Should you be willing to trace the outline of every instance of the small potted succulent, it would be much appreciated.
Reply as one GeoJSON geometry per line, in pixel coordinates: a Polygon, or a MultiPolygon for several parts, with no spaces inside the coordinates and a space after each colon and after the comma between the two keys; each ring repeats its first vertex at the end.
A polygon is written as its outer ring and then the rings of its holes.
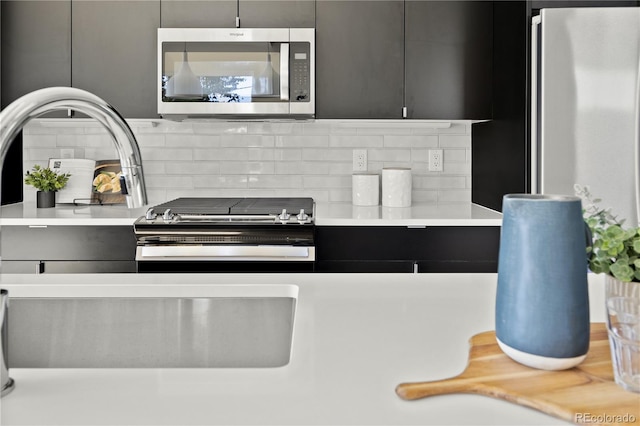
{"type": "Polygon", "coordinates": [[[70,173],[59,173],[48,168],[44,168],[36,164],[31,171],[27,171],[24,182],[34,187],[38,190],[37,195],[37,208],[49,208],[55,206],[55,195],[56,191],[63,189],[67,183],[71,175],[70,173]]]}
{"type": "Polygon", "coordinates": [[[604,273],[620,282],[640,282],[640,227],[624,227],[624,220],[619,220],[611,213],[611,209],[603,209],[596,205],[602,200],[593,198],[588,187],[576,185],[576,194],[582,198],[583,202],[584,218],[592,233],[592,246],[588,249],[591,253],[589,261],[589,269],[595,273],[604,273]]]}

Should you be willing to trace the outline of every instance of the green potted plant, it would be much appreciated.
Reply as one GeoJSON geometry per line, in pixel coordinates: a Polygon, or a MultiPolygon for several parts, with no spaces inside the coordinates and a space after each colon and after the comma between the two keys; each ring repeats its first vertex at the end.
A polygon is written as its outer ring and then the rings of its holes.
{"type": "Polygon", "coordinates": [[[619,220],[611,213],[611,209],[604,209],[598,206],[601,200],[593,197],[588,186],[575,185],[576,194],[582,198],[584,215],[585,220],[592,234],[592,247],[588,248],[590,254],[589,269],[595,273],[605,273],[609,277],[624,283],[635,282],[640,283],[640,227],[624,227],[624,220],[619,220]]]}
{"type": "Polygon", "coordinates": [[[70,173],[59,173],[49,168],[44,168],[38,165],[35,165],[31,171],[27,171],[24,182],[34,187],[38,190],[37,195],[37,208],[47,208],[55,206],[55,192],[65,187],[71,175],[70,173]]]}

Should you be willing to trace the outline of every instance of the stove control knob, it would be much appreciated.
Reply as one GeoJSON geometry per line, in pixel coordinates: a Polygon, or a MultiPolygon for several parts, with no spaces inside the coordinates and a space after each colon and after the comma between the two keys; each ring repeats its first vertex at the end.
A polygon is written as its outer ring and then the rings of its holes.
{"type": "Polygon", "coordinates": [[[304,223],[308,221],[309,221],[309,216],[305,213],[304,209],[300,209],[300,211],[298,215],[296,217],[299,223],[304,223]]]}
{"type": "Polygon", "coordinates": [[[153,208],[149,208],[146,213],[145,215],[145,219],[151,221],[156,219],[157,215],[154,211],[153,208]]]}
{"type": "Polygon", "coordinates": [[[287,213],[286,209],[283,209],[282,212],[277,218],[281,223],[286,223],[290,218],[290,214],[287,213]]]}
{"type": "Polygon", "coordinates": [[[174,216],[170,209],[166,209],[163,214],[162,217],[164,221],[170,221],[172,220],[174,216]]]}

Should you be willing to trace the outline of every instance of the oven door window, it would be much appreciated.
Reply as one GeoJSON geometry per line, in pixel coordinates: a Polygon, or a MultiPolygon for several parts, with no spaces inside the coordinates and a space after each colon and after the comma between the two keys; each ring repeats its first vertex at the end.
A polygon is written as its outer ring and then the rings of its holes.
{"type": "Polygon", "coordinates": [[[288,99],[288,68],[289,55],[288,43],[270,42],[244,42],[240,43],[210,42],[163,42],[162,47],[162,102],[241,103],[280,102],[288,99]]]}

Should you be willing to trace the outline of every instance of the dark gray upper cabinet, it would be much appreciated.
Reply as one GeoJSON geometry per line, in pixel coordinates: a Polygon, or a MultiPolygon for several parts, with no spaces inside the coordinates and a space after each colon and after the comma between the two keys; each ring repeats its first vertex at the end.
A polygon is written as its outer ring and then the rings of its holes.
{"type": "Polygon", "coordinates": [[[161,24],[163,28],[236,28],[236,16],[240,16],[240,26],[244,28],[255,28],[276,27],[280,28],[297,27],[315,27],[315,0],[242,0],[238,1],[232,0],[161,0],[161,24]]]}
{"type": "Polygon", "coordinates": [[[160,8],[159,1],[142,0],[106,1],[72,1],[72,55],[71,59],[72,85],[95,94],[111,104],[126,118],[148,118],[157,117],[156,96],[156,75],[157,71],[156,54],[157,50],[156,41],[157,28],[160,24],[160,8]]]}
{"type": "Polygon", "coordinates": [[[324,119],[331,118],[401,118],[403,101],[403,2],[398,0],[380,1],[350,1],[318,0],[316,4],[316,117],[324,119]]]}
{"type": "Polygon", "coordinates": [[[265,27],[282,28],[313,28],[315,25],[315,0],[239,0],[239,13],[241,26],[247,28],[261,28],[265,27]]]}
{"type": "Polygon", "coordinates": [[[2,42],[1,99],[2,108],[21,96],[35,90],[52,86],[71,86],[71,33],[70,29],[71,13],[71,1],[23,1],[1,0],[0,5],[2,11],[1,38],[2,42]]]}
{"type": "Polygon", "coordinates": [[[406,118],[425,119],[491,119],[492,39],[492,17],[493,1],[404,1],[394,0],[345,1],[317,0],[317,71],[317,118],[402,118],[403,106],[407,109],[406,118]]]}
{"type": "Polygon", "coordinates": [[[161,23],[161,27],[166,28],[235,28],[237,8],[237,2],[233,0],[160,0],[161,23]]]}
{"type": "Polygon", "coordinates": [[[407,118],[442,119],[491,119],[492,73],[492,18],[493,2],[485,1],[413,1],[407,0],[405,6],[406,29],[405,36],[406,60],[406,84],[405,89],[407,112],[407,118]]]}

